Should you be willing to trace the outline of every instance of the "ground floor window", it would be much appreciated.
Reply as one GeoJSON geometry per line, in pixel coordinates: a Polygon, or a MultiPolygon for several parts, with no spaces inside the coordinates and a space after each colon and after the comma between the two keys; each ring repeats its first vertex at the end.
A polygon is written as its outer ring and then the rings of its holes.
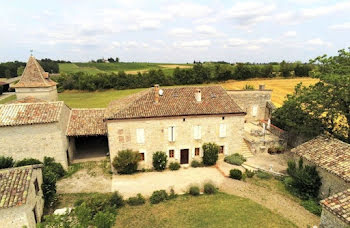
{"type": "Polygon", "coordinates": [[[199,156],[200,154],[200,148],[195,148],[195,156],[199,156]]]}
{"type": "Polygon", "coordinates": [[[220,154],[224,153],[224,146],[220,146],[219,154],[220,152],[220,154]]]}
{"type": "Polygon", "coordinates": [[[174,150],[172,149],[170,150],[169,151],[169,158],[174,158],[174,150]]]}
{"type": "Polygon", "coordinates": [[[141,160],[142,161],[146,160],[145,159],[145,153],[143,152],[138,153],[140,154],[141,160]]]}

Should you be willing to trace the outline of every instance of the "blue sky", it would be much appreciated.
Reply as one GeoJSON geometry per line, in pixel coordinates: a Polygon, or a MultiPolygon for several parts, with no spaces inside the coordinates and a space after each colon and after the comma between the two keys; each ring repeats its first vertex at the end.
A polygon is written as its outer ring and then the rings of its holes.
{"type": "Polygon", "coordinates": [[[26,60],[30,54],[29,50],[33,48],[35,57],[81,61],[105,57],[118,57],[123,61],[172,62],[191,62],[195,60],[206,61],[211,60],[264,62],[285,60],[290,61],[300,60],[305,61],[323,54],[334,55],[340,49],[350,47],[350,1],[308,0],[226,1],[222,0],[202,1],[98,0],[24,1],[13,0],[2,2],[0,10],[0,27],[1,31],[0,42],[0,61],[26,60]]]}

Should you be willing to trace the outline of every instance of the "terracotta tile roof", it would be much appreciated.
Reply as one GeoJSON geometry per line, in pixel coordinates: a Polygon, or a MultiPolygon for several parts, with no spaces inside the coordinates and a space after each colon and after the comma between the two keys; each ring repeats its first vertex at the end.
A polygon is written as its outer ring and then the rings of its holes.
{"type": "Polygon", "coordinates": [[[39,103],[48,102],[44,100],[43,100],[30,96],[17,100],[7,103],[7,104],[16,103],[39,103]]]}
{"type": "Polygon", "coordinates": [[[348,144],[332,137],[323,136],[319,136],[307,142],[306,142],[291,150],[291,151],[295,153],[318,166],[348,182],[350,182],[350,144],[348,144]]]}
{"type": "Polygon", "coordinates": [[[336,194],[329,197],[321,201],[321,205],[326,209],[348,224],[350,224],[350,189],[347,189],[347,190],[336,194]]]}
{"type": "Polygon", "coordinates": [[[55,86],[57,83],[53,81],[49,78],[48,73],[43,70],[43,69],[33,56],[30,56],[22,75],[20,81],[11,87],[18,88],[25,88],[42,87],[46,87],[55,86]]]}
{"type": "Polygon", "coordinates": [[[105,109],[72,109],[71,112],[66,135],[69,136],[76,136],[99,135],[106,135],[107,131],[106,122],[103,121],[103,117],[104,115],[105,109]]]}
{"type": "Polygon", "coordinates": [[[62,100],[57,102],[32,103],[26,103],[8,104],[0,105],[0,127],[5,126],[9,126],[26,125],[33,124],[50,123],[59,121],[60,116],[62,108],[64,104],[62,100]]]}
{"type": "Polygon", "coordinates": [[[190,87],[168,88],[163,88],[163,95],[159,97],[159,102],[155,104],[155,89],[149,89],[122,99],[111,102],[109,106],[106,108],[105,119],[143,118],[156,117],[182,116],[191,115],[203,115],[226,114],[245,114],[226,92],[221,86],[210,86],[206,87],[190,87]],[[201,102],[197,102],[195,98],[195,93],[199,88],[201,91],[201,102]]]}
{"type": "Polygon", "coordinates": [[[31,181],[33,170],[35,168],[41,168],[43,165],[35,165],[31,166],[27,166],[15,168],[5,169],[0,170],[0,208],[8,208],[16,206],[20,206],[26,203],[29,188],[31,181]]]}

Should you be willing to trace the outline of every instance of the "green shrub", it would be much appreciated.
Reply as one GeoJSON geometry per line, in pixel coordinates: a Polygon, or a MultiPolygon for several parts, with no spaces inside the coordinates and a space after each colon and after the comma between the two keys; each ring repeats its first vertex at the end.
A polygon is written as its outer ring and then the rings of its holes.
{"type": "Polygon", "coordinates": [[[238,180],[241,180],[242,178],[242,172],[238,169],[231,169],[230,172],[230,178],[238,180]]]}
{"type": "Polygon", "coordinates": [[[106,212],[100,211],[94,216],[93,223],[93,225],[97,227],[98,228],[111,228],[115,223],[116,215],[110,212],[106,212]]]}
{"type": "Polygon", "coordinates": [[[116,192],[113,192],[111,196],[110,201],[111,206],[114,206],[115,208],[119,208],[123,206],[124,206],[125,202],[124,203],[123,197],[118,191],[114,191],[116,192]]]}
{"type": "Polygon", "coordinates": [[[119,200],[119,197],[117,197],[117,202],[112,202],[111,197],[112,199],[111,195],[103,194],[98,193],[93,195],[87,199],[85,201],[86,206],[90,208],[91,209],[91,213],[93,216],[99,212],[99,211],[103,211],[112,206],[115,204],[118,204],[119,200]]]}
{"type": "Polygon", "coordinates": [[[3,87],[4,86],[0,85],[0,95],[4,94],[3,93],[3,87]]]}
{"type": "Polygon", "coordinates": [[[90,208],[85,205],[87,204],[83,203],[82,204],[76,207],[73,212],[75,216],[79,223],[82,227],[88,227],[92,218],[92,212],[90,208]]]}
{"type": "Polygon", "coordinates": [[[301,199],[317,198],[319,193],[320,188],[322,183],[321,178],[318,173],[315,166],[307,166],[309,165],[304,166],[302,158],[301,160],[300,158],[298,166],[297,166],[295,161],[289,161],[288,164],[287,172],[292,179],[288,181],[288,189],[292,192],[296,193],[301,199]]]}
{"type": "Polygon", "coordinates": [[[258,170],[256,174],[258,178],[263,179],[271,179],[272,177],[272,175],[266,172],[258,170]]]}
{"type": "Polygon", "coordinates": [[[153,204],[157,204],[168,199],[168,195],[165,190],[157,190],[159,191],[154,191],[151,196],[150,198],[150,202],[153,204]]]}
{"type": "Polygon", "coordinates": [[[180,164],[177,162],[170,162],[169,167],[170,170],[179,170],[180,168],[180,164]]]}
{"type": "Polygon", "coordinates": [[[11,157],[0,156],[0,169],[10,168],[13,167],[14,163],[13,158],[11,157]]]}
{"type": "Polygon", "coordinates": [[[140,193],[135,197],[130,197],[127,201],[128,204],[132,206],[140,205],[145,204],[145,199],[140,193]]]}
{"type": "Polygon", "coordinates": [[[138,152],[137,152],[127,149],[128,150],[123,150],[118,152],[117,156],[114,157],[112,165],[116,169],[119,174],[131,174],[136,172],[137,171],[138,163],[141,159],[141,158],[138,152]]]}
{"type": "Polygon", "coordinates": [[[203,167],[203,163],[197,160],[192,160],[191,165],[191,167],[195,168],[199,167],[203,167]]]}
{"type": "Polygon", "coordinates": [[[73,206],[74,204],[74,207],[77,207],[83,204],[84,203],[84,199],[78,199],[74,202],[73,206]]]}
{"type": "Polygon", "coordinates": [[[237,165],[239,166],[243,164],[246,160],[243,156],[243,155],[236,153],[225,157],[224,160],[226,162],[230,164],[237,165]]]}
{"type": "Polygon", "coordinates": [[[255,174],[255,172],[253,171],[251,171],[247,169],[245,173],[248,178],[252,178],[255,174]]]}
{"type": "Polygon", "coordinates": [[[203,164],[207,166],[210,166],[216,164],[216,162],[218,159],[219,147],[217,144],[213,143],[206,143],[202,145],[203,151],[203,164]]]}
{"type": "Polygon", "coordinates": [[[170,190],[170,195],[169,193],[168,199],[173,199],[177,197],[177,195],[172,187],[170,190]]]}
{"type": "Polygon", "coordinates": [[[301,205],[306,209],[312,213],[316,215],[321,216],[322,208],[318,202],[316,201],[318,200],[312,199],[307,199],[309,200],[305,200],[301,202],[301,205]]]}
{"type": "Polygon", "coordinates": [[[217,190],[213,184],[211,183],[207,183],[205,184],[204,185],[204,193],[207,194],[214,194],[218,191],[217,190]]]}
{"type": "Polygon", "coordinates": [[[31,158],[25,158],[21,160],[16,162],[15,165],[15,167],[19,167],[24,166],[38,164],[42,164],[42,162],[37,159],[31,158]]]}
{"type": "Polygon", "coordinates": [[[155,170],[160,171],[165,170],[167,163],[168,160],[167,157],[166,153],[161,151],[156,151],[158,152],[153,153],[153,166],[155,170]]]}
{"type": "Polygon", "coordinates": [[[197,196],[200,195],[200,190],[198,186],[191,186],[189,189],[189,194],[193,196],[197,196]]]}
{"type": "Polygon", "coordinates": [[[66,173],[66,172],[63,167],[60,163],[55,162],[55,159],[51,157],[44,157],[44,167],[45,169],[49,169],[58,176],[56,177],[59,178],[63,177],[66,173]]]}
{"type": "Polygon", "coordinates": [[[44,167],[43,170],[43,179],[42,188],[44,199],[45,207],[52,207],[57,200],[56,191],[57,174],[55,173],[51,170],[44,167]]]}

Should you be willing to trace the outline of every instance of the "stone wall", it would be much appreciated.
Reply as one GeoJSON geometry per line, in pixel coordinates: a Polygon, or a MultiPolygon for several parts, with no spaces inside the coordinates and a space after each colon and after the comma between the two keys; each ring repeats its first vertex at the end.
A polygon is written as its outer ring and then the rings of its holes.
{"type": "Polygon", "coordinates": [[[206,116],[166,118],[154,118],[150,119],[107,121],[110,156],[111,160],[115,157],[120,150],[129,149],[145,153],[145,161],[140,163],[140,168],[152,168],[152,153],[158,151],[164,151],[169,155],[169,150],[175,150],[175,157],[169,160],[180,162],[180,149],[189,149],[189,165],[193,159],[197,159],[194,153],[195,148],[200,148],[200,154],[202,155],[202,148],[203,143],[214,142],[221,146],[224,146],[224,150],[225,154],[232,154],[238,152],[243,142],[243,134],[244,116],[240,115],[225,115],[223,120],[223,116],[206,116]],[[145,142],[142,144],[137,143],[136,132],[137,128],[144,128],[145,142]],[[175,142],[169,142],[168,137],[168,127],[175,126],[175,142]],[[201,140],[194,139],[194,126],[201,125],[201,140]],[[226,124],[226,137],[219,137],[219,130],[221,122],[226,124]]]}
{"type": "Polygon", "coordinates": [[[60,128],[60,124],[57,122],[55,123],[39,124],[16,126],[0,127],[0,133],[1,155],[6,156],[10,156],[16,160],[20,160],[26,158],[34,158],[38,159],[42,161],[45,156],[50,157],[54,157],[56,161],[61,163],[65,169],[68,167],[67,155],[66,154],[67,147],[65,147],[66,141],[66,137],[62,138],[62,133],[60,128]]]}
{"type": "Polygon", "coordinates": [[[350,224],[347,224],[335,215],[333,214],[325,208],[323,207],[321,216],[320,225],[319,227],[322,228],[349,228],[350,224]]]}
{"type": "Polygon", "coordinates": [[[270,118],[270,114],[268,108],[266,107],[267,101],[271,101],[271,95],[272,91],[270,90],[231,90],[233,91],[228,90],[227,92],[233,99],[241,109],[247,113],[246,117],[244,118],[248,121],[253,121],[266,119],[270,118]],[[253,117],[253,109],[255,105],[257,108],[257,115],[253,117]]]}
{"type": "Polygon", "coordinates": [[[15,90],[17,99],[21,99],[29,96],[44,100],[49,101],[57,101],[58,99],[57,89],[56,86],[50,86],[52,87],[34,88],[16,88],[15,90]]]}
{"type": "Polygon", "coordinates": [[[33,211],[34,207],[37,215],[37,221],[40,222],[43,214],[43,209],[44,205],[43,194],[41,187],[42,183],[42,172],[40,168],[38,169],[33,169],[31,181],[28,192],[27,201],[25,205],[4,209],[0,209],[0,227],[23,228],[21,227],[26,226],[29,228],[35,228],[36,225],[33,211]],[[40,191],[36,195],[34,184],[34,182],[37,178],[39,186],[40,191]]]}

